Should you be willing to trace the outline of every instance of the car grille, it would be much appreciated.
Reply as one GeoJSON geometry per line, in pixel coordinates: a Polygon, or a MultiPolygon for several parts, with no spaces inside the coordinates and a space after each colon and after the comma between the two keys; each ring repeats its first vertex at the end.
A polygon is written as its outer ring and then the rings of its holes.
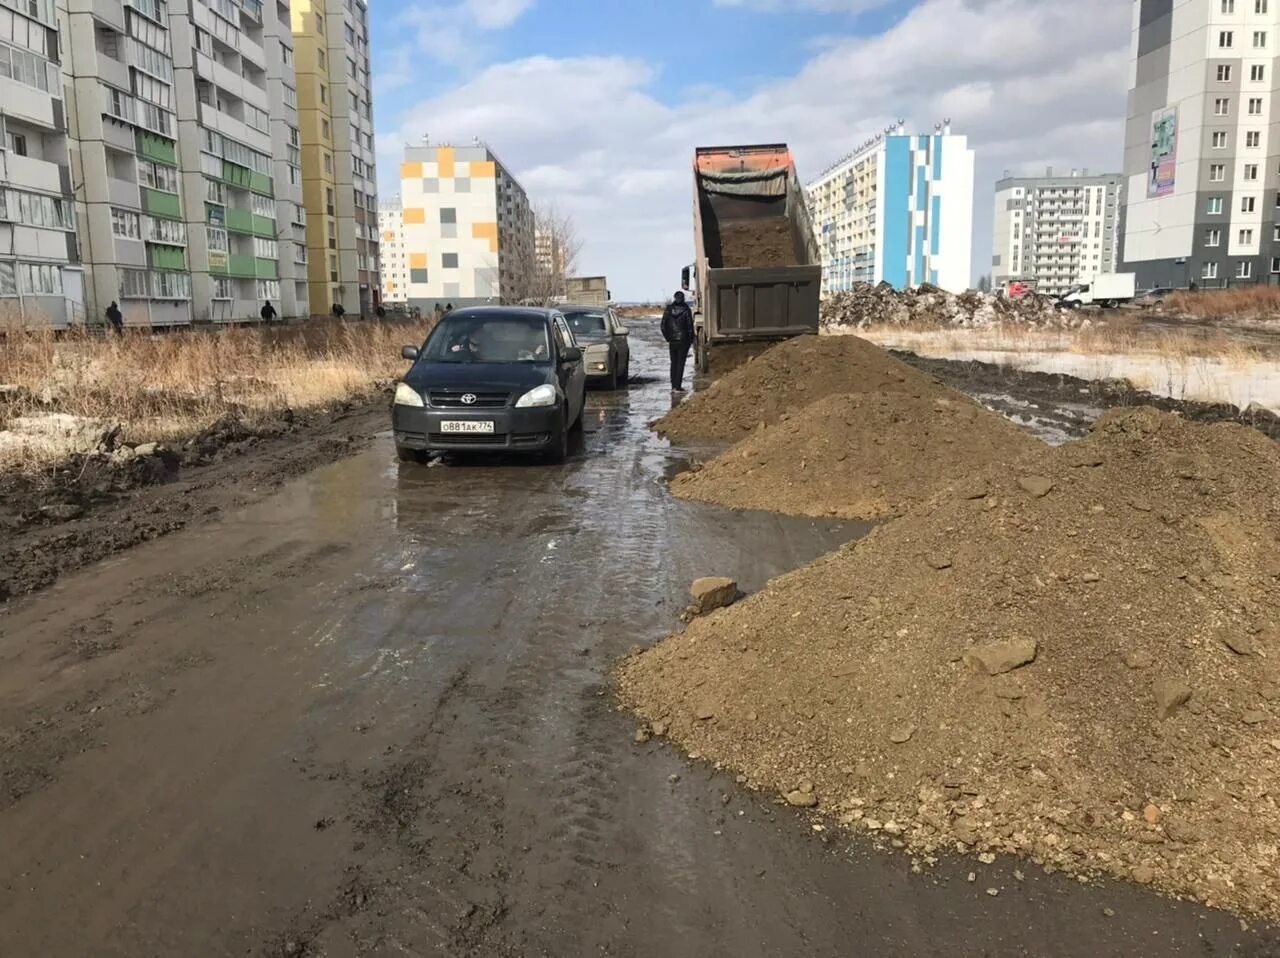
{"type": "Polygon", "coordinates": [[[501,408],[506,406],[510,397],[510,393],[502,392],[485,392],[461,390],[431,390],[428,395],[430,406],[438,408],[457,408],[470,409],[501,408]],[[474,395],[476,399],[475,403],[467,404],[462,402],[463,395],[474,395]]]}
{"type": "Polygon", "coordinates": [[[466,434],[444,433],[429,433],[429,440],[432,446],[463,446],[486,445],[505,445],[507,441],[506,434],[466,434]]]}

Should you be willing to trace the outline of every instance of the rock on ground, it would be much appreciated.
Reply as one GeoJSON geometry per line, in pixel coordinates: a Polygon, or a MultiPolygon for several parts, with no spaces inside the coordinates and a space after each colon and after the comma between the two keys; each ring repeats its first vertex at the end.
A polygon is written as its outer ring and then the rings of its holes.
{"type": "Polygon", "coordinates": [[[735,580],[725,577],[703,577],[694,581],[690,590],[694,608],[697,614],[704,614],[731,605],[738,597],[738,586],[735,580]]]}

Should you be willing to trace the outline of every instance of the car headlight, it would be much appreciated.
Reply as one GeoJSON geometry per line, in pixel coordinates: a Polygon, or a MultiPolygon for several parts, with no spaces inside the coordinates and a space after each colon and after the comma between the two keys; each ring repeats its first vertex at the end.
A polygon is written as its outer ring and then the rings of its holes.
{"type": "Polygon", "coordinates": [[[424,400],[421,394],[412,387],[402,382],[397,385],[393,404],[421,408],[425,406],[424,400]]]}
{"type": "Polygon", "coordinates": [[[547,407],[555,405],[557,398],[556,388],[550,384],[543,384],[529,391],[520,397],[515,404],[517,408],[547,407]]]}

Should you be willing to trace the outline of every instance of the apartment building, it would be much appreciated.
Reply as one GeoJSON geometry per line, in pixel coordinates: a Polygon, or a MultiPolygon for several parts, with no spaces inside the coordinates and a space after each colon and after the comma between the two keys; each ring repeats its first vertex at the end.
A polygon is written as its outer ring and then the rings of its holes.
{"type": "Polygon", "coordinates": [[[63,87],[60,72],[61,30],[54,0],[0,0],[0,328],[9,323],[64,325],[81,321],[84,314],[83,280],[76,231],[76,211],[72,196],[63,87]]]}
{"type": "Polygon", "coordinates": [[[992,280],[996,288],[1015,281],[1031,284],[1041,294],[1057,296],[1082,279],[1100,273],[1116,272],[1119,268],[1121,243],[1120,216],[1124,196],[1123,177],[1120,173],[1090,176],[1086,170],[1072,170],[1067,176],[1054,176],[1052,169],[1042,177],[1005,177],[996,184],[993,236],[992,280]]]}
{"type": "Polygon", "coordinates": [[[955,292],[968,289],[971,283],[974,180],[974,156],[965,136],[951,133],[949,123],[938,124],[932,135],[908,135],[904,122],[867,141],[812,182],[806,192],[823,259],[823,296],[851,288],[855,283],[888,283],[901,290],[927,282],[955,292]]]}
{"type": "Polygon", "coordinates": [[[382,285],[379,273],[378,215],[367,9],[362,0],[293,0],[292,9],[299,120],[303,158],[303,197],[307,213],[308,283],[312,313],[325,313],[339,302],[349,314],[371,315],[381,299],[382,285]]]}
{"type": "Polygon", "coordinates": [[[383,203],[379,209],[380,259],[381,268],[382,298],[384,302],[403,303],[407,300],[409,279],[403,232],[403,216],[399,203],[383,203]]]}
{"type": "Polygon", "coordinates": [[[1280,2],[1271,0],[1134,0],[1129,101],[1125,146],[1124,268],[1136,272],[1139,286],[1215,286],[1280,282],[1280,134],[1276,129],[1280,34],[1280,2]]]}
{"type": "Polygon", "coordinates": [[[406,146],[401,172],[402,234],[408,265],[408,302],[427,311],[438,303],[458,306],[517,302],[526,296],[535,261],[535,219],[526,193],[489,147],[479,143],[469,147],[437,146],[406,146]]]}

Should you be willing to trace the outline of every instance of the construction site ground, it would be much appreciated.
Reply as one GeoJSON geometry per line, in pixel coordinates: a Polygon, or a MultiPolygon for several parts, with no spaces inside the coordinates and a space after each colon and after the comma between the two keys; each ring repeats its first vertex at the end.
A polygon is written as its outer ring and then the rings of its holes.
{"type": "MultiPolygon", "coordinates": [[[[666,481],[688,468],[689,449],[672,446],[648,428],[674,401],[664,382],[666,353],[652,320],[631,322],[635,380],[628,393],[591,393],[584,435],[565,468],[471,459],[427,467],[396,463],[383,409],[354,410],[317,470],[291,474],[273,441],[226,459],[222,481],[261,477],[214,503],[193,492],[191,519],[157,528],[142,544],[76,570],[74,559],[53,584],[0,610],[0,954],[635,956],[903,955],[1271,955],[1280,947],[1275,929],[1125,882],[1080,883],[1009,856],[984,864],[945,852],[933,867],[914,873],[907,857],[835,829],[818,830],[803,814],[656,739],[636,743],[636,717],[618,707],[612,676],[628,651],[657,642],[675,625],[694,577],[731,574],[746,592],[868,533],[867,524],[742,512],[672,499],[666,481]]],[[[115,496],[113,522],[141,521],[165,494],[163,485],[115,496]]],[[[54,517],[40,527],[47,565],[64,549],[54,517]]],[[[108,506],[84,500],[70,527],[90,521],[108,506]]]]}

